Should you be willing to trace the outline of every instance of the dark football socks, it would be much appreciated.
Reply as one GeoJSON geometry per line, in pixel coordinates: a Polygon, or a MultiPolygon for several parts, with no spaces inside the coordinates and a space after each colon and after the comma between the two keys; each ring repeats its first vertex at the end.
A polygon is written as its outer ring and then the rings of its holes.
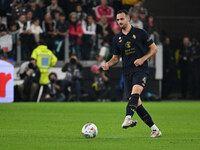
{"type": "Polygon", "coordinates": [[[137,110],[137,106],[139,98],[139,94],[133,94],[132,93],[131,98],[128,103],[127,105],[126,112],[126,117],[128,115],[133,116],[134,112],[137,110]]]}
{"type": "Polygon", "coordinates": [[[137,113],[142,120],[150,127],[152,127],[154,124],[150,115],[149,114],[142,105],[141,105],[137,107],[137,113]]]}

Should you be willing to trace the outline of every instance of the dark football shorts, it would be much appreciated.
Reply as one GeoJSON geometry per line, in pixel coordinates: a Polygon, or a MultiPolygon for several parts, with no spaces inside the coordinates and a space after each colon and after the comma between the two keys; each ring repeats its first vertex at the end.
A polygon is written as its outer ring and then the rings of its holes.
{"type": "Polygon", "coordinates": [[[137,72],[137,73],[130,74],[128,75],[124,75],[124,88],[126,95],[127,100],[131,95],[132,89],[132,87],[135,85],[139,85],[143,87],[144,89],[147,81],[148,74],[146,73],[141,72],[137,72]]]}

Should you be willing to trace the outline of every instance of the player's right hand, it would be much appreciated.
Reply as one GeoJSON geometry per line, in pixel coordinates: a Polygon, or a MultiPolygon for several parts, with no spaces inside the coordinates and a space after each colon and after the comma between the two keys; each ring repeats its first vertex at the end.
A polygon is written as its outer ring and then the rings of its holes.
{"type": "Polygon", "coordinates": [[[102,65],[102,68],[104,71],[109,70],[109,66],[108,63],[106,63],[102,65]]]}

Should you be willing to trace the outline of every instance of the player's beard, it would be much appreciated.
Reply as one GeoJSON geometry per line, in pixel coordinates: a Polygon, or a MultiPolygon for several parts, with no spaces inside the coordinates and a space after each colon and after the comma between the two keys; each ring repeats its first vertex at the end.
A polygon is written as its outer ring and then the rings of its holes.
{"type": "Polygon", "coordinates": [[[120,28],[123,30],[126,29],[127,25],[128,24],[121,24],[120,28]]]}

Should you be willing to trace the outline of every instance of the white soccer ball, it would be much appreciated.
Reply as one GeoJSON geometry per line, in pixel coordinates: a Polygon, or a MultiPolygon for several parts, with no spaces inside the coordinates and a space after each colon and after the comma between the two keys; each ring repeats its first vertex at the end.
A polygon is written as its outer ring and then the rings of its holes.
{"type": "Polygon", "coordinates": [[[95,138],[97,136],[98,130],[96,125],[92,123],[88,123],[84,125],[82,129],[82,133],[85,138],[95,138]]]}

